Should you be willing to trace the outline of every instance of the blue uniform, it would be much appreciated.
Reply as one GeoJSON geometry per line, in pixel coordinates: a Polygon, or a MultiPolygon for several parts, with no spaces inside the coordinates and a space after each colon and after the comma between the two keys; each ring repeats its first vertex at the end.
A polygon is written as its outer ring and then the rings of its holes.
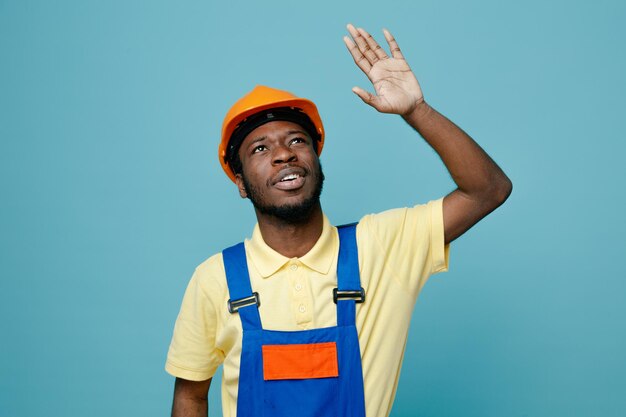
{"type": "Polygon", "coordinates": [[[223,257],[230,299],[229,308],[232,313],[238,313],[242,322],[243,334],[237,406],[237,417],[311,417],[318,416],[341,417],[365,417],[365,406],[360,351],[355,321],[357,301],[364,302],[364,295],[360,282],[356,236],[356,224],[338,227],[340,243],[337,271],[338,287],[334,292],[337,305],[337,326],[301,331],[279,331],[263,329],[258,308],[263,296],[252,292],[247,265],[244,243],[240,243],[223,251],[223,257]]]}

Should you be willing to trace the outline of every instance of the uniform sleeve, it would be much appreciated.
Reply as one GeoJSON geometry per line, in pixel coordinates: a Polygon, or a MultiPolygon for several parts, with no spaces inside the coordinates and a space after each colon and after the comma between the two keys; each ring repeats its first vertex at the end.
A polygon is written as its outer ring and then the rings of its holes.
{"type": "Polygon", "coordinates": [[[383,256],[385,263],[389,269],[393,271],[397,281],[408,290],[412,292],[419,291],[430,275],[448,270],[449,260],[449,245],[445,245],[443,219],[443,198],[409,208],[392,209],[384,212],[367,216],[362,221],[378,245],[378,256],[383,256]]]}
{"type": "Polygon", "coordinates": [[[194,381],[201,381],[212,377],[223,360],[223,354],[215,345],[219,319],[214,301],[207,294],[219,293],[219,291],[207,291],[207,278],[203,274],[200,269],[196,269],[187,287],[175,326],[166,361],[165,370],[173,376],[194,381]]]}

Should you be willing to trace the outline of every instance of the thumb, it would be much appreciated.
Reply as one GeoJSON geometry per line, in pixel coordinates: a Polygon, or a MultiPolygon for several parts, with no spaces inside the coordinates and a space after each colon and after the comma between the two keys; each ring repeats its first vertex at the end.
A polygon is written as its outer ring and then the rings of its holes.
{"type": "Polygon", "coordinates": [[[352,90],[358,97],[362,99],[362,101],[371,106],[375,108],[376,108],[376,104],[378,97],[358,87],[353,87],[352,90]]]}

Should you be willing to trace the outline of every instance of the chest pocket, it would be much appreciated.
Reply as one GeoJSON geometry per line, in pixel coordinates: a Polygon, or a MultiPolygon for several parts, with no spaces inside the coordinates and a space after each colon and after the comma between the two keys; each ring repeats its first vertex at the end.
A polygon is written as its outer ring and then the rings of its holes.
{"type": "Polygon", "coordinates": [[[297,344],[273,345],[262,345],[263,367],[263,375],[265,380],[309,379],[335,377],[339,375],[337,355],[337,347],[336,342],[327,342],[323,343],[297,344]]]}

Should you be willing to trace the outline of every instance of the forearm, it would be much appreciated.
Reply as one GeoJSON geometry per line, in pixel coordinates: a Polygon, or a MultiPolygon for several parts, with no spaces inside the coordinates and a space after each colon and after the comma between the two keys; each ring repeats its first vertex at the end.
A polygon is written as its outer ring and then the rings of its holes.
{"type": "Polygon", "coordinates": [[[175,383],[174,396],[171,417],[208,417],[208,391],[211,380],[196,382],[177,378],[175,383]]]}
{"type": "Polygon", "coordinates": [[[470,198],[491,199],[502,202],[509,195],[511,188],[511,182],[505,174],[489,156],[473,139],[457,126],[423,101],[410,113],[404,116],[405,121],[416,130],[437,153],[450,173],[460,192],[470,198]]]}
{"type": "Polygon", "coordinates": [[[175,398],[173,404],[172,413],[172,417],[207,417],[208,413],[208,401],[189,398],[175,398]]]}
{"type": "Polygon", "coordinates": [[[391,57],[387,55],[377,42],[365,30],[348,25],[348,29],[354,41],[344,36],[344,41],[357,66],[368,76],[376,91],[376,95],[357,87],[352,90],[366,103],[382,113],[400,114],[414,128],[439,155],[452,177],[458,188],[443,198],[444,243],[449,243],[461,235],[505,201],[511,193],[512,183],[491,158],[462,130],[432,108],[424,101],[421,87],[405,59],[395,39],[389,32],[385,30],[385,36],[391,52],[391,57]]]}

